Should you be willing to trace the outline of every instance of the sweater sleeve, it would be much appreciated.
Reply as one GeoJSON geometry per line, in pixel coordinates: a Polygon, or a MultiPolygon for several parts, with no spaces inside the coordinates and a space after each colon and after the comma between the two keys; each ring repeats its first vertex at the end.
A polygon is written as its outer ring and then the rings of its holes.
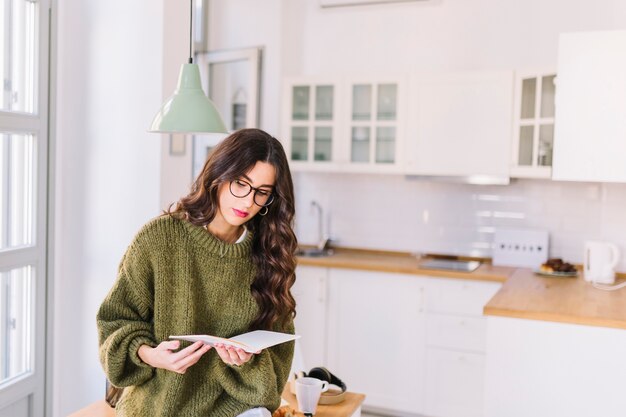
{"type": "MultiPolygon", "coordinates": [[[[280,404],[280,396],[289,376],[294,352],[295,342],[291,341],[268,348],[253,356],[250,361],[239,367],[227,365],[220,360],[215,361],[213,371],[218,377],[219,382],[226,393],[238,401],[255,406],[264,406],[272,411],[278,408],[280,404]]],[[[294,334],[295,330],[291,319],[285,332],[294,334]]]]}
{"type": "Polygon", "coordinates": [[[127,250],[119,266],[117,280],[101,305],[97,314],[97,322],[99,337],[99,349],[100,359],[107,377],[113,385],[120,387],[142,384],[151,378],[156,370],[145,363],[138,356],[138,348],[144,344],[156,347],[153,325],[153,271],[146,251],[141,249],[137,237],[127,250]]]}

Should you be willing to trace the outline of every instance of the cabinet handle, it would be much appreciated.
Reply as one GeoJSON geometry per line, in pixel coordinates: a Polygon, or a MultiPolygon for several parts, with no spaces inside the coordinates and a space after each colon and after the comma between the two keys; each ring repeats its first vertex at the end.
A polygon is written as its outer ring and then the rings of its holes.
{"type": "Polygon", "coordinates": [[[418,312],[421,313],[424,311],[424,288],[422,287],[420,287],[420,295],[418,312]]]}

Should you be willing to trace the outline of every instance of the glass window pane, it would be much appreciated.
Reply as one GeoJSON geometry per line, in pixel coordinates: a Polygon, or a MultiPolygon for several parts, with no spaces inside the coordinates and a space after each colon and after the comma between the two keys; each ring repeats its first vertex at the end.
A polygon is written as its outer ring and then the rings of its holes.
{"type": "Polygon", "coordinates": [[[34,267],[28,266],[0,273],[0,384],[12,378],[32,372],[33,368],[33,361],[34,309],[34,267]]]}
{"type": "Polygon", "coordinates": [[[396,120],[397,91],[397,84],[382,84],[378,86],[377,120],[396,120]]]}
{"type": "Polygon", "coordinates": [[[522,85],[522,92],[521,115],[521,119],[530,119],[535,118],[535,108],[536,92],[536,88],[537,78],[530,78],[528,79],[524,79],[522,85]]]}
{"type": "Polygon", "coordinates": [[[309,108],[310,86],[297,86],[293,88],[293,97],[292,120],[309,120],[309,108]]]}
{"type": "Polygon", "coordinates": [[[0,101],[0,110],[32,113],[36,113],[37,81],[37,72],[36,74],[38,51],[38,2],[21,0],[3,0],[0,4],[0,61],[0,101]]]}
{"type": "Polygon", "coordinates": [[[378,127],[376,133],[376,163],[394,163],[395,159],[395,147],[396,127],[378,127]]]}
{"type": "Polygon", "coordinates": [[[351,161],[354,162],[369,162],[370,158],[370,127],[352,127],[352,138],[351,161]]]}
{"type": "Polygon", "coordinates": [[[332,158],[332,127],[315,127],[314,160],[319,161],[330,161],[332,158]]]}
{"type": "Polygon", "coordinates": [[[308,158],[308,127],[292,127],[292,142],[291,159],[295,161],[306,161],[308,158]]]}
{"type": "Polygon", "coordinates": [[[542,77],[541,110],[541,118],[549,118],[554,117],[555,113],[554,101],[555,93],[555,75],[542,77]]]}
{"type": "Polygon", "coordinates": [[[534,126],[521,126],[520,129],[519,145],[518,152],[518,165],[524,166],[528,166],[532,165],[533,144],[534,126]]]}
{"type": "Polygon", "coordinates": [[[352,115],[352,120],[371,120],[372,89],[372,85],[354,85],[353,87],[352,108],[353,106],[352,115]]]}
{"type": "Polygon", "coordinates": [[[36,176],[35,140],[33,135],[0,133],[0,250],[16,247],[34,245],[34,236],[35,180],[36,176]]]}
{"type": "Polygon", "coordinates": [[[333,86],[316,86],[316,99],[315,116],[316,120],[331,120],[333,117],[333,93],[334,89],[333,86]]]}
{"type": "Polygon", "coordinates": [[[543,166],[552,166],[553,143],[554,129],[554,125],[550,124],[540,125],[539,134],[539,139],[538,156],[537,154],[538,161],[538,165],[543,166]]]}

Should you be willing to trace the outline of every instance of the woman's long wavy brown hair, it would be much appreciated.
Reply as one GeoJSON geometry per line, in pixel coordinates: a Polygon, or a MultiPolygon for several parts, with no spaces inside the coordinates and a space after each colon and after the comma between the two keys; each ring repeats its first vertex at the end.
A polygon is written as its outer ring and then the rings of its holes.
{"type": "Polygon", "coordinates": [[[252,251],[252,261],[256,268],[256,276],[251,287],[251,292],[259,307],[259,314],[249,328],[271,330],[276,325],[283,330],[291,318],[295,316],[295,302],[290,290],[295,281],[297,239],[293,231],[292,226],[295,211],[292,179],[284,149],[278,140],[262,130],[256,129],[242,129],[233,133],[216,146],[209,156],[201,172],[192,185],[190,193],[178,201],[174,209],[165,211],[170,215],[181,217],[198,226],[205,226],[213,220],[218,209],[218,190],[221,185],[241,177],[252,169],[257,162],[262,161],[271,164],[275,169],[276,178],[273,191],[275,197],[265,216],[255,215],[245,226],[253,233],[252,251]]]}

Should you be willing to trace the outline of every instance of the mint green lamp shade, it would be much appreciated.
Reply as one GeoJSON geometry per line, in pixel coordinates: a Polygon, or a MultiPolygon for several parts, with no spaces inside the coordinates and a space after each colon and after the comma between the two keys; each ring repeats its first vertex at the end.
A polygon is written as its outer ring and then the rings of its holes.
{"type": "Polygon", "coordinates": [[[218,111],[202,89],[199,68],[197,64],[188,63],[181,66],[177,88],[173,95],[166,100],[154,118],[149,131],[156,133],[228,133],[225,125],[218,111]]]}

